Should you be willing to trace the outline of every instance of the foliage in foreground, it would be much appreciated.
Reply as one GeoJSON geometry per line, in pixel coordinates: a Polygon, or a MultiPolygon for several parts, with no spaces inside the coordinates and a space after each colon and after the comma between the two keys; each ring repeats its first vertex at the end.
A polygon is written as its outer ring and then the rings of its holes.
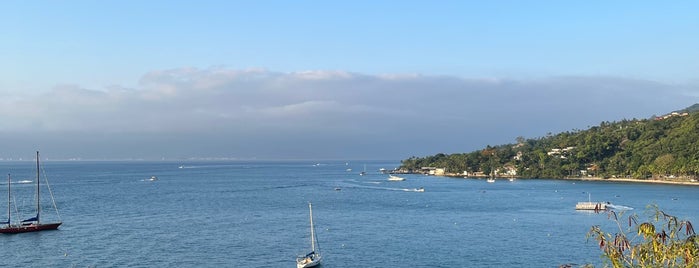
{"type": "Polygon", "coordinates": [[[627,219],[620,219],[624,212],[608,211],[608,217],[615,222],[619,229],[618,233],[605,232],[598,225],[591,228],[587,235],[588,239],[593,238],[598,241],[606,266],[617,267],[699,267],[699,239],[696,235],[691,222],[679,219],[662,211],[655,205],[650,205],[647,211],[649,221],[639,222],[639,217],[635,214],[628,216],[628,225],[625,230],[622,222],[627,219]]]}

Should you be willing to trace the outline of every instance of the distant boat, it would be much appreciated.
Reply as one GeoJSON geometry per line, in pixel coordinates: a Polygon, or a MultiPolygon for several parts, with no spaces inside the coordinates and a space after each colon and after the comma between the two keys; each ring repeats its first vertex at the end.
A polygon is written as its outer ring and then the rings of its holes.
{"type": "Polygon", "coordinates": [[[389,175],[388,181],[403,181],[406,179],[398,176],[393,175],[389,175]]]}
{"type": "Polygon", "coordinates": [[[361,171],[359,175],[362,176],[366,174],[366,164],[364,164],[364,170],[362,172],[361,171]]]}
{"type": "MultiPolygon", "coordinates": [[[[7,221],[0,223],[1,224],[5,224],[5,226],[0,227],[0,233],[16,233],[33,232],[47,230],[56,230],[62,223],[60,220],[60,214],[58,222],[42,223],[40,220],[41,213],[40,196],[40,176],[39,153],[37,150],[36,159],[37,174],[36,201],[36,214],[34,217],[15,223],[12,222],[11,203],[11,179],[9,174],[8,177],[8,216],[7,221]]],[[[49,187],[49,192],[55,209],[58,216],[58,211],[54,200],[53,199],[53,195],[49,187]]]]}
{"type": "Polygon", "coordinates": [[[594,211],[602,210],[606,210],[608,205],[612,204],[608,202],[592,202],[590,193],[588,193],[588,201],[586,202],[578,202],[575,207],[576,210],[596,210],[594,211]]]}
{"type": "Polygon", "coordinates": [[[495,181],[495,179],[493,178],[488,178],[486,181],[489,183],[494,183],[495,181]]]}
{"type": "Polygon", "coordinates": [[[309,204],[311,237],[311,251],[305,255],[297,257],[297,268],[301,268],[314,267],[321,263],[321,259],[320,248],[316,245],[317,243],[313,222],[312,206],[310,202],[309,204]]]}
{"type": "Polygon", "coordinates": [[[155,176],[151,176],[148,180],[149,181],[156,181],[159,179],[155,176]]]}
{"type": "Polygon", "coordinates": [[[512,182],[516,179],[514,178],[509,178],[508,180],[511,182],[512,182]]]}
{"type": "Polygon", "coordinates": [[[418,188],[414,189],[415,192],[424,192],[425,191],[423,187],[418,188]]]}

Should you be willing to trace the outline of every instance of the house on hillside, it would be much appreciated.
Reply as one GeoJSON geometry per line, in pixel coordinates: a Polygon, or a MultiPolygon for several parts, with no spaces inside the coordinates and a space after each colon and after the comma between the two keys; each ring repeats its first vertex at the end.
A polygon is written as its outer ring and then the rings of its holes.
{"type": "Polygon", "coordinates": [[[428,175],[430,175],[443,176],[445,173],[445,168],[427,167],[422,167],[421,169],[421,173],[428,175]]]}

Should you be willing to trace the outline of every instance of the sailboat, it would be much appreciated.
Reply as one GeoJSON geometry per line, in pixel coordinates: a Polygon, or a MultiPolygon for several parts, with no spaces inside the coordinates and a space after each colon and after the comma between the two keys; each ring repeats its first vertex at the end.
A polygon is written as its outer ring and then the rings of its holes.
{"type": "MultiPolygon", "coordinates": [[[[0,228],[0,233],[16,233],[33,232],[47,230],[56,230],[62,223],[60,220],[60,214],[58,217],[60,221],[45,223],[40,221],[41,212],[40,199],[40,176],[39,153],[37,150],[36,158],[37,162],[36,195],[36,215],[33,217],[22,221],[18,223],[13,223],[11,217],[11,182],[10,175],[8,175],[8,216],[6,222],[1,222],[0,224],[6,224],[0,228]]],[[[49,187],[49,192],[55,209],[58,216],[58,212],[54,199],[53,201],[53,195],[49,187]]]]}
{"type": "Polygon", "coordinates": [[[359,175],[362,176],[366,174],[366,164],[364,164],[364,170],[362,172],[361,171],[359,175]]]}
{"type": "Polygon", "coordinates": [[[314,267],[320,265],[321,261],[321,257],[320,250],[319,246],[317,244],[317,240],[315,236],[315,232],[313,222],[312,206],[309,202],[310,219],[311,233],[311,250],[308,254],[301,256],[297,257],[297,268],[301,268],[314,267]]]}

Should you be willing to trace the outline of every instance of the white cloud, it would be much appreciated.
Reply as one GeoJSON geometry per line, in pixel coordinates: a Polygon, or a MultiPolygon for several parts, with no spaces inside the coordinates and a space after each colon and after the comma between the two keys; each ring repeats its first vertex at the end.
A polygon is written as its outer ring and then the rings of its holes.
{"type": "Polygon", "coordinates": [[[206,69],[182,68],[149,72],[142,77],[138,88],[113,87],[105,89],[89,89],[74,85],[60,86],[39,95],[11,95],[0,98],[0,135],[31,133],[64,144],[79,144],[73,150],[103,150],[111,143],[125,144],[124,148],[133,147],[133,154],[149,155],[148,146],[159,146],[176,155],[214,155],[234,151],[238,154],[251,156],[263,151],[270,158],[277,156],[300,157],[368,157],[372,154],[399,157],[429,153],[468,151],[490,144],[510,142],[517,136],[534,137],[550,132],[558,132],[625,118],[644,118],[685,107],[697,102],[698,85],[672,85],[649,81],[609,77],[558,77],[530,80],[494,79],[466,79],[454,77],[413,75],[368,75],[337,71],[315,71],[283,73],[259,69],[238,70],[219,68],[206,69]],[[100,148],[84,148],[76,138],[90,136],[100,148]],[[168,138],[179,142],[199,145],[176,149],[164,145],[168,138]],[[310,139],[323,143],[296,148],[310,139]]]}

